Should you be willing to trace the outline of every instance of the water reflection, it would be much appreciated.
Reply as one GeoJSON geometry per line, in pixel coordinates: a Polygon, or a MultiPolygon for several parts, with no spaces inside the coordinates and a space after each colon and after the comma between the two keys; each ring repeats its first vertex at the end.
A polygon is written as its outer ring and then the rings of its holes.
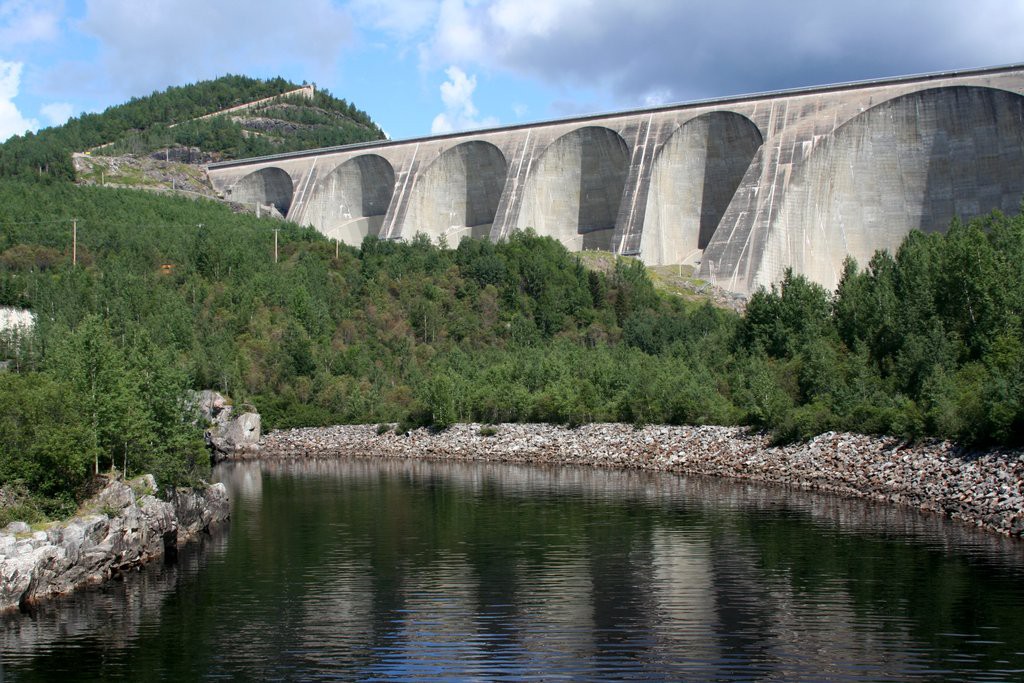
{"type": "Polygon", "coordinates": [[[223,556],[227,549],[230,535],[226,529],[214,536],[205,536],[180,552],[173,566],[155,565],[131,572],[122,578],[41,604],[30,613],[0,616],[0,681],[36,678],[17,666],[4,677],[3,660],[15,657],[19,663],[37,658],[48,663],[42,679],[75,678],[82,673],[80,657],[99,651],[114,654],[100,668],[103,678],[132,679],[132,672],[124,667],[124,656],[136,647],[141,633],[159,627],[165,602],[185,578],[199,573],[205,566],[223,556]]]}
{"type": "Polygon", "coordinates": [[[964,679],[1015,680],[1024,668],[1024,553],[1021,544],[897,508],[710,479],[630,472],[366,459],[231,465],[217,471],[232,491],[232,534],[200,554],[201,563],[158,571],[99,608],[88,595],[55,608],[48,628],[33,627],[39,616],[9,620],[2,644],[8,678],[29,681],[75,657],[78,667],[65,667],[68,678],[133,678],[125,672],[152,672],[154,678],[234,677],[296,679],[522,679],[791,680],[964,679]],[[65,620],[78,624],[72,632],[57,625],[65,620]]]}

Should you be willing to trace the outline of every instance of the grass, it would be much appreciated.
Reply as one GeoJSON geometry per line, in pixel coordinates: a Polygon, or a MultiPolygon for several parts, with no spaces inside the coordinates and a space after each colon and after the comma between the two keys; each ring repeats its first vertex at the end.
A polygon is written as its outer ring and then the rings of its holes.
{"type": "Polygon", "coordinates": [[[41,507],[34,501],[27,501],[12,505],[0,507],[0,528],[4,528],[10,523],[16,521],[22,521],[32,525],[37,525],[51,522],[49,518],[41,507]]]}
{"type": "MultiPolygon", "coordinates": [[[[646,272],[656,290],[668,295],[699,303],[709,302],[716,307],[736,310],[736,303],[722,296],[720,291],[708,282],[695,276],[696,270],[693,265],[669,265],[665,266],[645,266],[646,272]]],[[[616,256],[608,252],[594,251],[583,251],[575,254],[587,269],[609,274],[614,272],[616,256]]],[[[617,258],[635,260],[635,257],[622,256],[617,258]]]]}

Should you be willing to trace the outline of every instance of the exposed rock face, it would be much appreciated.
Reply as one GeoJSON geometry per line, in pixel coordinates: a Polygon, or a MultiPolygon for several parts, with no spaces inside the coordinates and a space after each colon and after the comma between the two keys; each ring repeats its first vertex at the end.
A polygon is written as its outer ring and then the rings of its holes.
{"type": "Polygon", "coordinates": [[[218,424],[214,424],[207,433],[208,443],[213,448],[214,460],[223,459],[237,453],[255,453],[259,448],[259,442],[261,431],[261,419],[259,414],[254,412],[247,412],[218,424]]]}
{"type": "Polygon", "coordinates": [[[204,390],[197,393],[193,398],[201,417],[210,427],[206,432],[206,440],[213,453],[213,459],[217,461],[240,452],[250,453],[257,452],[261,431],[261,416],[255,412],[246,412],[233,417],[234,408],[223,395],[211,390],[204,390]]]}
{"type": "Polygon", "coordinates": [[[175,511],[178,538],[187,540],[206,530],[212,525],[225,520],[230,516],[230,505],[227,495],[227,488],[222,484],[218,483],[202,489],[176,489],[173,495],[171,503],[175,511]]]}
{"type": "Polygon", "coordinates": [[[150,153],[149,158],[159,161],[180,163],[187,164],[207,164],[216,160],[213,154],[204,151],[197,147],[176,146],[172,146],[150,153]]]}
{"type": "Polygon", "coordinates": [[[202,196],[215,199],[219,196],[210,185],[204,166],[196,163],[198,158],[192,162],[176,161],[175,157],[188,156],[188,151],[177,154],[161,150],[152,156],[139,157],[134,155],[110,156],[76,153],[72,155],[78,183],[84,185],[98,185],[136,188],[150,191],[183,193],[189,197],[202,196]]]}
{"type": "Polygon", "coordinates": [[[203,390],[190,395],[190,400],[199,412],[200,416],[206,423],[213,424],[223,423],[229,418],[232,407],[224,396],[218,392],[210,390],[203,390]]]}
{"type": "Polygon", "coordinates": [[[82,509],[94,510],[33,534],[25,523],[13,522],[0,533],[0,611],[12,610],[55,595],[65,594],[82,585],[101,582],[121,571],[159,557],[218,522],[227,520],[230,510],[224,484],[215,484],[199,490],[181,489],[175,490],[169,502],[156,498],[152,478],[141,477],[131,482],[112,481],[82,509]]]}
{"type": "Polygon", "coordinates": [[[302,429],[272,432],[261,441],[259,457],[414,457],[442,460],[470,460],[643,469],[747,479],[900,504],[934,512],[1010,536],[1024,536],[1024,451],[1000,450],[967,453],[951,442],[933,441],[910,445],[900,439],[829,432],[804,443],[772,447],[766,435],[735,427],[648,426],[639,430],[624,424],[594,424],[572,429],[543,424],[507,424],[498,426],[491,437],[481,433],[481,425],[457,425],[437,434],[421,428],[400,437],[391,431],[381,434],[371,425],[302,429]]]}

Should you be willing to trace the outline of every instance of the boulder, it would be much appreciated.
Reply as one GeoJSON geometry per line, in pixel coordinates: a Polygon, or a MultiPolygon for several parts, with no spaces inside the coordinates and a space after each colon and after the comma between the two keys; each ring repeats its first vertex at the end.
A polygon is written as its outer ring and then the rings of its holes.
{"type": "Polygon", "coordinates": [[[14,535],[15,534],[30,532],[31,528],[28,524],[22,521],[12,521],[4,529],[5,533],[14,535]]]}
{"type": "Polygon", "coordinates": [[[261,431],[261,419],[259,414],[254,412],[247,412],[230,419],[224,424],[215,424],[207,432],[207,442],[213,450],[215,460],[228,458],[236,454],[254,452],[258,450],[261,431]]]}
{"type": "Polygon", "coordinates": [[[102,510],[121,510],[135,504],[135,494],[131,487],[123,481],[117,480],[109,482],[91,501],[92,505],[97,509],[102,510]]]}
{"type": "Polygon", "coordinates": [[[189,399],[199,413],[200,418],[208,427],[205,433],[206,443],[211,448],[214,461],[229,458],[237,454],[257,451],[261,432],[261,417],[256,411],[250,410],[239,415],[235,415],[233,406],[229,403],[227,398],[215,391],[204,390],[199,392],[192,392],[189,399]]]}

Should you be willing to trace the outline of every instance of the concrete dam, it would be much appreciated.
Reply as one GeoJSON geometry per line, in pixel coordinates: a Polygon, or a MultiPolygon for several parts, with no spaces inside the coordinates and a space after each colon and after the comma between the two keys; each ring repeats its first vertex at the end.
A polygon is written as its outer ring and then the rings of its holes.
{"type": "Polygon", "coordinates": [[[847,254],[864,266],[877,249],[894,250],[910,230],[944,231],[955,216],[966,220],[993,210],[1016,213],[1024,196],[1024,64],[760,94],[398,141],[384,141],[219,163],[209,166],[210,179],[227,200],[274,208],[289,219],[356,246],[369,234],[385,239],[409,239],[419,232],[453,246],[466,235],[499,240],[525,227],[557,239],[572,251],[594,249],[638,257],[648,265],[693,264],[698,277],[742,294],[778,281],[788,266],[829,288],[836,287],[847,254]]]}

